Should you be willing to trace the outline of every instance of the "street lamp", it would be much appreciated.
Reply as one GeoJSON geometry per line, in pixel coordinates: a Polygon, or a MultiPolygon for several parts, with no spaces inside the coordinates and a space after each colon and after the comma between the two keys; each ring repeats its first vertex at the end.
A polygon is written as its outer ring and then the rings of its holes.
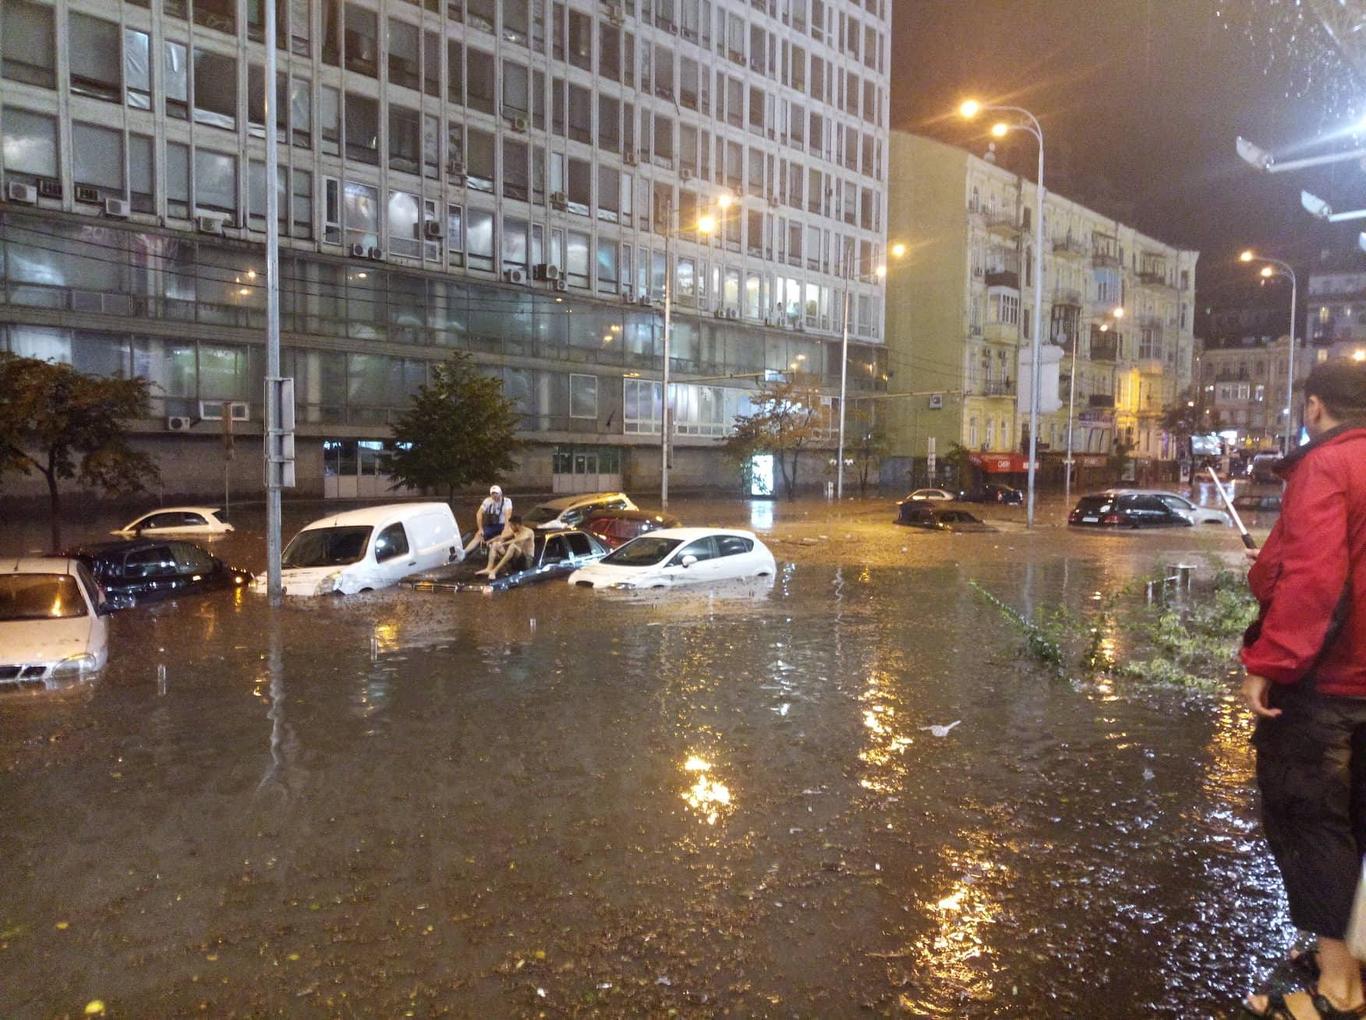
{"type": "Polygon", "coordinates": [[[1045,185],[1044,180],[1044,135],[1038,119],[1029,111],[1020,107],[1004,105],[985,105],[971,98],[960,105],[960,115],[971,120],[984,110],[1017,114],[1026,121],[1017,123],[997,122],[990,131],[996,137],[1004,137],[1010,130],[1022,130],[1034,136],[1038,145],[1038,158],[1036,188],[1036,237],[1034,249],[1034,300],[1031,345],[1031,395],[1027,487],[1027,528],[1033,528],[1035,512],[1037,446],[1039,407],[1041,395],[1041,353],[1045,185]]]}
{"type": "Polygon", "coordinates": [[[1265,280],[1281,276],[1291,281],[1291,310],[1287,367],[1287,393],[1285,411],[1284,453],[1288,455],[1293,448],[1294,418],[1293,412],[1295,355],[1297,308],[1297,278],[1293,268],[1289,263],[1275,258],[1257,254],[1250,249],[1239,254],[1239,261],[1246,263],[1259,262],[1265,263],[1259,273],[1265,280]]]}
{"type": "MultiPolygon", "coordinates": [[[[1077,348],[1080,338],[1075,336],[1072,339],[1066,442],[1064,514],[1069,513],[1071,506],[1070,496],[1073,466],[1075,393],[1077,354],[1077,348]]],[[[1124,307],[1116,307],[1109,312],[1109,318],[1118,321],[1125,316],[1124,307]]],[[[1099,328],[1101,332],[1108,332],[1110,325],[1109,320],[1100,324],[1099,328]]]]}
{"type": "MultiPolygon", "coordinates": [[[[846,406],[848,350],[850,327],[851,282],[856,260],[854,256],[854,239],[851,235],[847,240],[844,263],[844,288],[841,357],[838,442],[837,457],[836,498],[842,500],[846,421],[846,406]]],[[[891,246],[890,253],[894,258],[904,258],[908,247],[900,241],[891,246]]],[[[888,267],[884,264],[878,264],[873,269],[873,274],[879,281],[885,279],[888,267]]]]}

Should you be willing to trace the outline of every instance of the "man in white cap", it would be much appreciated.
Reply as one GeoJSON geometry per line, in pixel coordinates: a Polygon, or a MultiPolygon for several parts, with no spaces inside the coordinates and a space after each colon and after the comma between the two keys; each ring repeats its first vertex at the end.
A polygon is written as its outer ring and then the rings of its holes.
{"type": "Polygon", "coordinates": [[[481,544],[487,545],[492,542],[504,531],[512,512],[512,500],[504,496],[500,486],[495,484],[490,487],[488,496],[481,503],[476,514],[476,531],[465,550],[466,555],[481,544]]]}

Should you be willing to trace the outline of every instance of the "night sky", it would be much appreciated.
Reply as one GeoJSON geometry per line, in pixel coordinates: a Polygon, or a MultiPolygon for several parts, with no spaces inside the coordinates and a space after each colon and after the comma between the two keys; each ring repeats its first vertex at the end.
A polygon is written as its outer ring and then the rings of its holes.
{"type": "MultiPolygon", "coordinates": [[[[1299,208],[1299,189],[1307,187],[1341,210],[1366,205],[1366,173],[1355,164],[1312,174],[1259,175],[1235,156],[1234,140],[1240,133],[1280,156],[1360,120],[1366,90],[1307,9],[1289,0],[895,0],[891,126],[933,136],[982,154],[990,119],[975,128],[954,115],[966,96],[1027,107],[1040,118],[1046,137],[1045,186],[1127,222],[1164,241],[1200,250],[1198,296],[1201,303],[1230,299],[1249,277],[1248,269],[1231,261],[1241,248],[1253,245],[1308,269],[1324,248],[1342,256],[1355,251],[1355,235],[1366,223],[1328,226],[1313,220],[1299,208]]],[[[1032,137],[1014,133],[997,145],[1000,164],[1032,176],[1036,156],[1032,137]]]]}

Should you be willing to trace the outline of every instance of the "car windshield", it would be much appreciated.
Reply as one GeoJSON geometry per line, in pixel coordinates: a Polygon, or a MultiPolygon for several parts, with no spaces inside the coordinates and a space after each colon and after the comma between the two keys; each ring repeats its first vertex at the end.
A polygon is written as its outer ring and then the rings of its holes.
{"type": "Polygon", "coordinates": [[[1075,509],[1079,512],[1084,513],[1106,512],[1109,508],[1110,498],[1102,496],[1095,496],[1093,497],[1085,497],[1078,501],[1075,509]]]}
{"type": "Polygon", "coordinates": [[[87,615],[87,608],[73,576],[60,574],[12,574],[0,577],[0,621],[11,621],[82,617],[87,615]]]}
{"type": "Polygon", "coordinates": [[[524,522],[532,526],[545,523],[549,523],[558,519],[562,511],[548,506],[538,506],[525,515],[524,522]]]}
{"type": "Polygon", "coordinates": [[[282,559],[282,566],[286,568],[302,568],[344,565],[360,560],[364,555],[372,529],[368,526],[354,526],[304,530],[296,535],[285,550],[282,559]]]}
{"type": "Polygon", "coordinates": [[[604,558],[603,562],[617,566],[636,567],[655,565],[664,559],[682,543],[679,539],[645,535],[632,540],[604,558]]]}

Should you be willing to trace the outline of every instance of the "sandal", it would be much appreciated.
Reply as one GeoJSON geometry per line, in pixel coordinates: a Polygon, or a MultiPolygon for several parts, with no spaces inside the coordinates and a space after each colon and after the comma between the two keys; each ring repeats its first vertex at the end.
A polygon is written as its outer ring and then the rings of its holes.
{"type": "Polygon", "coordinates": [[[1246,999],[1241,1006],[1245,1015],[1266,1020],[1359,1020],[1366,1017],[1366,1002],[1349,1010],[1339,1009],[1315,989],[1311,991],[1271,992],[1267,993],[1267,1008],[1263,1011],[1256,1011],[1246,999]]]}

